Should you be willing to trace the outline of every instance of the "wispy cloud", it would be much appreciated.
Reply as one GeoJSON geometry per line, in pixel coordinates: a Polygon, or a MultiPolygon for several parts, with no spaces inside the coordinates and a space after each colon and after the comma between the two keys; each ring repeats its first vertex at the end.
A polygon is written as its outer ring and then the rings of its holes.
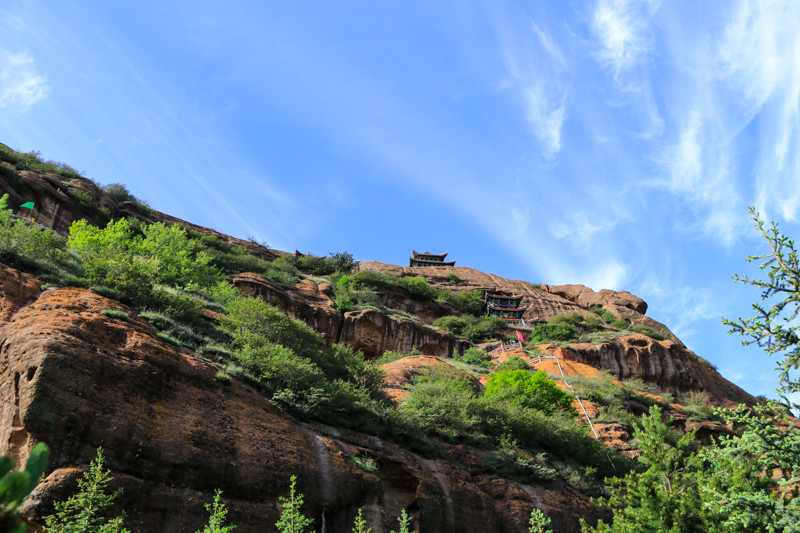
{"type": "Polygon", "coordinates": [[[655,307],[660,315],[668,317],[664,321],[673,333],[690,344],[691,338],[703,332],[704,322],[711,320],[716,322],[725,314],[727,302],[723,302],[715,292],[708,288],[676,284],[672,280],[654,277],[647,277],[638,287],[633,289],[634,293],[640,296],[646,296],[651,309],[655,307]]]}
{"type": "Polygon", "coordinates": [[[525,19],[529,24],[521,29],[512,24],[498,23],[497,31],[501,44],[501,50],[508,79],[499,84],[504,88],[511,88],[520,100],[529,129],[539,144],[543,156],[547,159],[552,159],[561,151],[563,126],[567,116],[567,97],[569,93],[568,68],[566,59],[557,43],[548,32],[539,27],[533,20],[525,19]]]}
{"type": "Polygon", "coordinates": [[[544,157],[552,158],[560,151],[562,143],[562,127],[566,116],[565,93],[557,94],[550,94],[538,83],[529,87],[525,96],[526,112],[526,117],[536,137],[541,144],[544,157]]]}
{"type": "Polygon", "coordinates": [[[601,0],[597,4],[592,16],[591,26],[596,45],[595,54],[600,63],[611,71],[616,82],[621,83],[623,74],[646,59],[651,52],[652,41],[651,37],[650,20],[658,6],[658,2],[627,0],[601,0]]]}
{"type": "Polygon", "coordinates": [[[41,75],[36,71],[34,59],[24,52],[14,54],[7,51],[0,51],[0,60],[2,64],[0,71],[0,108],[15,110],[22,113],[41,100],[45,98],[49,92],[50,88],[45,77],[41,75]]]}

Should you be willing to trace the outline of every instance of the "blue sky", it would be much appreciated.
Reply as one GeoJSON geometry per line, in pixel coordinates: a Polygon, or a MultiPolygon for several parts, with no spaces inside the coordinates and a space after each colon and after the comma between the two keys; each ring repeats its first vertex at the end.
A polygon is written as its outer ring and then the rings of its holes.
{"type": "Polygon", "coordinates": [[[0,5],[0,140],[18,150],[40,150],[45,157],[70,164],[102,184],[121,182],[156,209],[240,237],[251,236],[276,248],[323,254],[347,249],[360,258],[405,265],[411,249],[449,252],[456,263],[510,278],[550,284],[577,283],[632,292],[649,302],[649,315],[667,324],[689,347],[718,366],[722,374],[754,394],[771,394],[777,383],[773,360],[727,335],[719,317],[747,316],[757,293],[730,280],[732,274],[753,272],[742,259],[763,249],[746,212],[752,204],[792,235],[800,235],[800,32],[800,3],[767,1],[407,2],[223,2],[165,0],[161,2],[7,0],[0,5]]]}

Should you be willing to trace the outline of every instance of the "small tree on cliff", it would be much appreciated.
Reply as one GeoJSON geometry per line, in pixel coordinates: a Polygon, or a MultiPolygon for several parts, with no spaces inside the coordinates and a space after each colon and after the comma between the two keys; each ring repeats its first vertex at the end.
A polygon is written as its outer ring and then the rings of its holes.
{"type": "Polygon", "coordinates": [[[237,527],[236,525],[225,525],[226,518],[228,511],[224,503],[220,502],[222,490],[216,489],[213,503],[204,505],[206,509],[210,514],[209,522],[202,531],[198,531],[197,533],[229,533],[237,527]]]}
{"type": "Polygon", "coordinates": [[[79,492],[63,502],[55,503],[56,514],[46,517],[43,532],[48,533],[129,533],[123,526],[124,513],[114,518],[107,519],[100,516],[104,510],[113,504],[114,499],[121,494],[121,489],[112,494],[106,494],[106,486],[110,480],[110,470],[103,471],[103,460],[102,449],[98,448],[96,458],[91,462],[89,470],[78,483],[79,492]]]}
{"type": "Polygon", "coordinates": [[[296,475],[290,476],[290,492],[288,498],[280,497],[279,500],[282,506],[282,513],[279,520],[275,525],[281,533],[305,533],[305,528],[313,523],[313,519],[309,519],[302,514],[301,510],[304,500],[303,493],[296,493],[296,475]]]}

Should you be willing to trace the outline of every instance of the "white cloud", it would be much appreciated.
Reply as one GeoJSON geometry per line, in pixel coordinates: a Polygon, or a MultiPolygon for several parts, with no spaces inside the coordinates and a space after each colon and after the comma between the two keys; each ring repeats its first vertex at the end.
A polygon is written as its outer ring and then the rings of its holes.
{"type": "Polygon", "coordinates": [[[688,285],[676,285],[668,281],[654,277],[649,277],[634,289],[635,294],[645,299],[651,309],[657,309],[660,316],[666,317],[664,322],[676,336],[689,344],[692,337],[705,333],[703,321],[711,320],[716,322],[725,314],[726,305],[714,291],[708,288],[688,285]]]}
{"type": "Polygon", "coordinates": [[[36,71],[33,58],[25,53],[14,54],[7,52],[0,52],[2,63],[0,70],[0,108],[10,108],[20,112],[24,112],[38,102],[46,97],[50,89],[45,78],[36,71]]]}
{"type": "Polygon", "coordinates": [[[597,47],[595,53],[600,63],[611,70],[615,80],[619,83],[624,72],[641,63],[650,53],[651,46],[650,27],[650,20],[659,4],[655,2],[640,2],[629,0],[601,0],[597,4],[592,17],[591,27],[597,47]]]}
{"type": "Polygon", "coordinates": [[[561,151],[563,125],[567,116],[567,96],[569,92],[568,71],[567,62],[555,39],[533,21],[529,20],[529,25],[521,30],[508,25],[498,24],[498,36],[501,42],[501,53],[508,78],[497,85],[503,89],[510,89],[520,101],[524,111],[524,116],[531,132],[541,147],[541,153],[547,159],[552,159],[561,151]]]}
{"type": "Polygon", "coordinates": [[[526,106],[526,117],[534,134],[542,146],[543,155],[548,158],[554,157],[561,150],[561,142],[562,128],[566,115],[565,94],[556,95],[550,94],[538,83],[528,88],[525,100],[526,106]]]}

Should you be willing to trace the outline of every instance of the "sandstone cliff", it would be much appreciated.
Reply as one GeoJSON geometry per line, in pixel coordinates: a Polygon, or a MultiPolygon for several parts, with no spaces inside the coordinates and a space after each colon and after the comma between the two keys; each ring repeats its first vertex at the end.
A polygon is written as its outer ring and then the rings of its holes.
{"type": "Polygon", "coordinates": [[[597,517],[599,512],[585,498],[566,485],[528,486],[486,475],[473,476],[450,461],[471,464],[487,452],[463,446],[445,446],[446,460],[420,456],[374,437],[317,424],[302,424],[274,407],[250,386],[235,381],[227,386],[215,380],[216,367],[155,337],[150,326],[125,307],[87,290],[71,288],[51,289],[40,294],[35,280],[4,267],[0,285],[7,288],[0,301],[7,314],[0,330],[0,389],[3,411],[0,420],[0,450],[23,462],[36,441],[50,444],[52,462],[26,513],[35,520],[52,511],[52,503],[75,491],[75,484],[98,445],[104,448],[116,487],[125,489],[119,505],[128,513],[127,527],[133,532],[196,531],[206,521],[202,505],[212,499],[214,489],[221,488],[238,532],[263,531],[280,516],[276,498],[286,490],[289,474],[296,474],[307,497],[307,513],[330,531],[348,531],[357,508],[362,506],[376,533],[389,530],[402,508],[409,509],[421,531],[525,532],[525,521],[534,503],[548,512],[559,530],[576,530],[578,516],[597,517]],[[106,308],[128,311],[130,320],[114,319],[99,313],[106,308]],[[367,471],[352,458],[368,458],[375,468],[367,471]],[[16,291],[11,287],[17,279],[23,282],[16,291]]]}

